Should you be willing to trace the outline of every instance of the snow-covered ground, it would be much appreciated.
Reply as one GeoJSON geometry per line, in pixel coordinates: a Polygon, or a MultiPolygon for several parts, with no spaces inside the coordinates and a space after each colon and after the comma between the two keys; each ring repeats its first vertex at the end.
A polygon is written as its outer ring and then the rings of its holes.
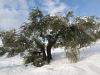
{"type": "Polygon", "coordinates": [[[0,57],[0,75],[100,75],[100,41],[98,42],[94,45],[83,50],[81,50],[80,59],[77,63],[70,63],[70,61],[68,61],[65,55],[65,53],[63,49],[59,48],[52,50],[53,59],[49,65],[48,64],[43,66],[44,67],[36,67],[31,65],[27,66],[27,67],[23,65],[23,61],[21,57],[20,59],[20,56],[16,56],[11,58],[6,58],[6,55],[2,57],[0,57]]]}

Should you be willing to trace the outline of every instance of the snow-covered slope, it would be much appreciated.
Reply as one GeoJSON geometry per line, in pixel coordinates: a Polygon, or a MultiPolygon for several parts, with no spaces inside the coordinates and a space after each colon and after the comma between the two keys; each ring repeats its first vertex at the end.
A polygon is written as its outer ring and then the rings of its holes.
{"type": "Polygon", "coordinates": [[[2,57],[0,57],[0,75],[100,75],[100,42],[97,42],[96,44],[83,50],[81,50],[80,60],[76,63],[70,63],[70,61],[68,61],[65,55],[65,53],[63,49],[59,48],[52,50],[53,59],[49,65],[48,64],[43,66],[44,67],[36,67],[31,65],[27,66],[27,67],[23,65],[23,61],[21,57],[20,59],[20,56],[16,56],[11,58],[6,58],[6,55],[2,57]]]}

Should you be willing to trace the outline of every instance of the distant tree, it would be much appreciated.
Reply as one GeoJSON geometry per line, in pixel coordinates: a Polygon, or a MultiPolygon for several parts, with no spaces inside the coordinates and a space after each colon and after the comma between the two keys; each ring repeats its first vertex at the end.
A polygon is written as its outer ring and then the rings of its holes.
{"type": "MultiPolygon", "coordinates": [[[[7,51],[6,52],[10,51],[10,49],[14,49],[12,48],[16,47],[16,46],[14,42],[16,39],[16,31],[14,30],[10,30],[12,31],[3,31],[0,33],[2,42],[3,43],[3,47],[1,47],[2,52],[3,51],[7,51]]],[[[14,55],[12,54],[11,54],[12,56],[14,55]]],[[[14,50],[12,50],[12,51],[13,51],[14,50]]]]}
{"type": "MultiPolygon", "coordinates": [[[[15,30],[3,32],[1,32],[2,42],[3,40],[3,45],[4,47],[8,47],[11,49],[13,49],[9,52],[8,56],[17,55],[15,54],[21,53],[22,57],[24,55],[25,55],[25,51],[27,51],[29,53],[25,56],[24,56],[25,60],[25,63],[35,62],[37,62],[33,64],[37,66],[41,66],[40,64],[44,65],[43,64],[45,63],[39,63],[47,60],[49,64],[52,58],[51,49],[54,47],[59,47],[63,46],[65,48],[66,54],[66,55],[71,62],[77,62],[79,58],[80,49],[84,47],[90,46],[92,44],[90,43],[96,42],[99,38],[100,40],[100,23],[97,17],[93,16],[85,17],[73,17],[73,11],[70,11],[64,16],[58,14],[52,15],[46,14],[48,15],[43,15],[42,11],[38,8],[33,8],[29,15],[28,22],[24,22],[22,26],[20,28],[20,32],[15,32],[15,30]],[[43,54],[43,60],[39,59],[40,60],[36,60],[35,56],[34,51],[38,52],[42,52],[43,54]],[[70,20],[71,17],[73,20],[74,21],[70,20]],[[46,43],[48,44],[45,44],[46,43]],[[48,53],[45,53],[46,52],[48,53]]],[[[37,59],[39,58],[38,56],[37,59]]]]}

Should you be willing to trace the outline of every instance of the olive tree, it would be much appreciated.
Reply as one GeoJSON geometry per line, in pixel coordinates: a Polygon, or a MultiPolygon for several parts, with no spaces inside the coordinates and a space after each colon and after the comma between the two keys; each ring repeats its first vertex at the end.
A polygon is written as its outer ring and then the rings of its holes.
{"type": "MultiPolygon", "coordinates": [[[[3,45],[4,47],[8,47],[10,50],[8,56],[11,56],[16,55],[20,53],[23,56],[26,50],[28,53],[28,55],[24,56],[25,60],[25,63],[36,62],[35,65],[42,66],[37,64],[38,62],[43,61],[42,62],[47,60],[49,64],[52,58],[51,49],[56,46],[57,47],[62,46],[65,48],[66,54],[66,55],[71,62],[77,62],[79,58],[80,49],[84,47],[90,46],[92,42],[93,43],[96,42],[99,38],[100,40],[100,23],[97,17],[93,16],[81,17],[74,17],[73,15],[73,11],[68,11],[64,16],[59,14],[51,15],[50,14],[44,15],[40,9],[38,8],[33,8],[31,12],[29,13],[28,22],[24,22],[20,28],[20,31],[18,32],[14,31],[16,30],[8,31],[1,32],[2,42],[3,40],[3,45]],[[36,55],[32,52],[35,50],[37,51],[40,50],[43,54],[43,60],[44,61],[40,60],[35,61],[34,55],[36,55]],[[70,18],[74,19],[70,21],[70,18]]],[[[42,64],[43,66],[43,63],[42,64]]]]}
{"type": "Polygon", "coordinates": [[[44,59],[47,59],[48,63],[49,63],[52,58],[51,49],[55,44],[59,42],[59,45],[65,47],[66,52],[67,52],[66,54],[71,61],[72,62],[77,62],[79,57],[78,56],[80,52],[79,50],[80,48],[89,46],[91,43],[96,42],[97,39],[99,39],[99,35],[96,33],[100,32],[98,31],[100,24],[97,20],[96,17],[92,16],[86,17],[77,17],[71,21],[70,22],[70,17],[73,18],[74,18],[73,15],[73,11],[71,11],[67,12],[65,16],[60,15],[58,14],[52,15],[46,14],[48,15],[43,15],[42,11],[38,8],[34,8],[34,10],[33,8],[29,15],[29,20],[28,18],[29,22],[28,23],[26,22],[21,26],[22,32],[23,33],[28,37],[30,38],[32,37],[42,40],[40,41],[44,43],[47,42],[47,46],[46,44],[45,46],[47,53],[47,58],[44,50],[44,59]]]}

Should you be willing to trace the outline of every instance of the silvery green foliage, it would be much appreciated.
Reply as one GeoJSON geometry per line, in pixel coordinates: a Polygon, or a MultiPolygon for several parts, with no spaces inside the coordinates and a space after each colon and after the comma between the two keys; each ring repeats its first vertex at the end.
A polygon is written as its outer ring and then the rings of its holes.
{"type": "MultiPolygon", "coordinates": [[[[10,47],[9,56],[13,56],[18,54],[21,53],[22,53],[23,56],[23,52],[27,51],[29,54],[24,58],[28,61],[27,63],[33,62],[33,57],[34,55],[32,53],[35,49],[38,53],[38,49],[39,50],[43,52],[43,57],[48,60],[49,63],[52,58],[51,49],[53,47],[64,47],[66,51],[66,55],[71,62],[77,62],[79,58],[80,50],[81,48],[90,46],[91,44],[96,42],[99,38],[100,40],[100,25],[99,18],[98,18],[94,16],[78,17],[74,17],[73,15],[73,11],[68,11],[66,15],[65,16],[57,14],[53,15],[47,14],[48,15],[43,15],[42,11],[38,8],[35,8],[29,13],[28,22],[24,22],[22,26],[20,27],[20,31],[19,33],[14,30],[1,32],[0,36],[2,37],[2,42],[3,40],[4,47],[10,47]],[[47,54],[46,56],[45,49],[47,49],[47,54]],[[47,42],[47,45],[44,44],[44,42],[47,42]],[[71,22],[70,20],[71,17],[71,22]],[[47,59],[46,57],[47,55],[47,59]]],[[[36,58],[35,62],[38,62],[36,58]]]]}

